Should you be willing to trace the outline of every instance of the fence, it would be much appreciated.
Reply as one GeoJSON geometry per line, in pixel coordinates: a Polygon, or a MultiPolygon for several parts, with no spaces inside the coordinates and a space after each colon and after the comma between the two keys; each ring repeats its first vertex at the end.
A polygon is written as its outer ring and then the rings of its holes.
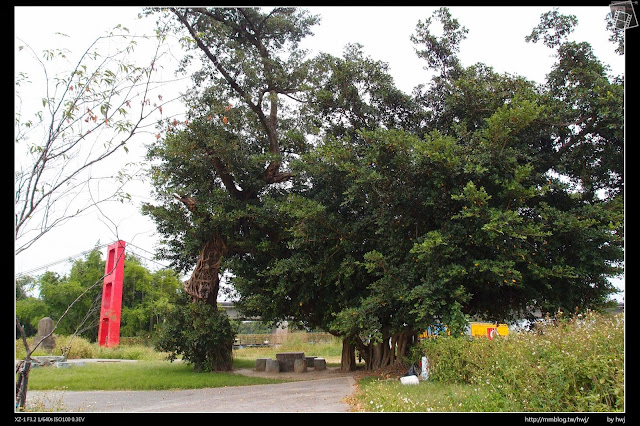
{"type": "MultiPolygon", "coordinates": [[[[284,333],[256,334],[238,334],[235,339],[234,346],[250,347],[253,346],[268,346],[281,345],[287,339],[298,339],[305,343],[313,343],[330,342],[336,337],[328,333],[320,332],[286,332],[284,333]]],[[[152,346],[151,338],[146,336],[141,336],[137,337],[121,337],[119,342],[123,345],[137,345],[152,346]]]]}
{"type": "Polygon", "coordinates": [[[241,334],[237,335],[233,346],[270,346],[281,345],[286,339],[299,339],[303,342],[308,343],[313,343],[328,342],[332,341],[335,337],[329,333],[315,332],[294,332],[290,333],[257,334],[241,334]]]}

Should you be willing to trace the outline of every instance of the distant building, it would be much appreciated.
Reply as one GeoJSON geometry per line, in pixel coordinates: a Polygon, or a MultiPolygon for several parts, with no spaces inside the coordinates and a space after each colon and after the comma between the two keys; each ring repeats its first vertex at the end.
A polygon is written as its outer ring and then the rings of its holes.
{"type": "Polygon", "coordinates": [[[238,319],[240,316],[238,311],[235,307],[233,302],[227,301],[218,301],[218,306],[224,309],[228,316],[233,319],[238,319]]]}

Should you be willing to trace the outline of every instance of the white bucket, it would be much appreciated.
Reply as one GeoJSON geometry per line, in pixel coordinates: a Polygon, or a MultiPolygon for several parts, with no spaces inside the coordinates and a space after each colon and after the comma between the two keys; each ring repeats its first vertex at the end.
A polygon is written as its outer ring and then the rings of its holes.
{"type": "Polygon", "coordinates": [[[411,376],[405,376],[400,378],[401,383],[404,385],[415,385],[419,384],[419,380],[418,377],[414,375],[409,375],[411,376]]]}

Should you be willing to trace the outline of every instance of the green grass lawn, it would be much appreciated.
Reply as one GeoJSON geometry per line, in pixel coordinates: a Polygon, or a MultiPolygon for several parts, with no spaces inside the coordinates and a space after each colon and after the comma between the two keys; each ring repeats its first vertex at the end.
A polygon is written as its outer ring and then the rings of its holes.
{"type": "Polygon", "coordinates": [[[83,366],[74,366],[67,368],[44,367],[31,370],[29,378],[29,390],[68,390],[72,391],[109,390],[151,390],[190,389],[212,387],[237,386],[278,383],[282,383],[286,380],[249,377],[237,374],[223,372],[209,373],[200,373],[194,372],[192,367],[181,362],[157,361],[139,361],[131,363],[87,363],[83,366]]]}
{"type": "MultiPolygon", "coordinates": [[[[225,372],[205,373],[194,372],[191,365],[177,361],[172,363],[166,360],[166,354],[155,352],[151,347],[122,345],[116,348],[103,348],[79,338],[75,340],[71,358],[135,359],[136,363],[100,363],[88,362],[83,366],[72,366],[68,368],[45,367],[32,369],[29,378],[29,390],[147,390],[190,389],[210,387],[239,386],[260,384],[281,383],[287,381],[283,379],[266,379],[225,372]]],[[[281,347],[244,348],[234,351],[233,369],[254,368],[256,358],[275,358],[275,354],[279,352],[302,351],[310,355],[326,357],[328,366],[339,366],[341,345],[340,340],[310,345],[294,333],[281,347]]],[[[21,342],[16,341],[16,360],[25,357],[21,342]]],[[[48,355],[41,351],[33,355],[48,355]]],[[[59,337],[60,342],[66,341],[64,337],[59,337]]]]}

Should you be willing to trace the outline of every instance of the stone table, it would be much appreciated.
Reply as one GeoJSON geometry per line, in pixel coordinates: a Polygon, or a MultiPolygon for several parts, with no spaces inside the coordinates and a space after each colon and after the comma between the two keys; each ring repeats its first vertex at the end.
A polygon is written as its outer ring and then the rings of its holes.
{"type": "Polygon", "coordinates": [[[276,359],[278,360],[280,367],[280,371],[287,372],[294,372],[294,364],[296,359],[300,359],[305,360],[304,352],[286,352],[284,353],[276,353],[276,359]]]}

